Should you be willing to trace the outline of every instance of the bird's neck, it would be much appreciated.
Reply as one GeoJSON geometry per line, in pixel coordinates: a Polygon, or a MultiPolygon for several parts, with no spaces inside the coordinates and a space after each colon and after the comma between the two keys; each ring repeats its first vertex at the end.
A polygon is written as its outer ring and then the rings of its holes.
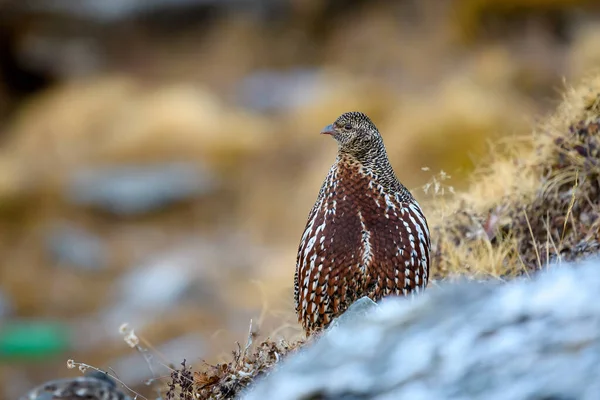
{"type": "Polygon", "coordinates": [[[386,153],[385,148],[377,148],[367,152],[361,153],[338,151],[335,166],[338,170],[350,169],[351,174],[341,174],[347,176],[352,176],[352,174],[367,174],[387,191],[391,193],[399,193],[408,200],[412,196],[406,187],[403,186],[397,178],[386,153]]]}

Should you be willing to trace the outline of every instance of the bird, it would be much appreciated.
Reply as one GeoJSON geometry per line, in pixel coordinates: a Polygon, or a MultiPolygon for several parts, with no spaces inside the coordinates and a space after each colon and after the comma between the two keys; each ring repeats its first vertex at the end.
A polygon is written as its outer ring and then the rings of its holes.
{"type": "Polygon", "coordinates": [[[426,218],[420,206],[412,194],[398,179],[390,163],[381,134],[369,117],[361,111],[345,112],[322,130],[320,134],[332,136],[338,147],[336,158],[322,184],[315,202],[309,214],[298,248],[294,281],[294,298],[297,317],[307,337],[326,328],[355,301],[365,296],[376,302],[387,296],[413,296],[427,288],[430,263],[430,233],[426,218]]]}
{"type": "Polygon", "coordinates": [[[102,400],[131,400],[131,398],[118,389],[114,380],[104,372],[98,371],[92,371],[83,376],[72,378],[57,379],[49,381],[31,390],[19,399],[20,400],[102,400]]]}

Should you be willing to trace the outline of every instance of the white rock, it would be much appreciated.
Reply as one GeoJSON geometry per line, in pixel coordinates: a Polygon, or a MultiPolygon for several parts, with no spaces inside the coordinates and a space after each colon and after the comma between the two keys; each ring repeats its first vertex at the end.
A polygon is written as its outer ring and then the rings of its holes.
{"type": "Polygon", "coordinates": [[[541,273],[532,280],[517,280],[504,284],[465,282],[444,285],[412,299],[389,299],[361,317],[345,321],[311,345],[287,359],[267,377],[256,382],[244,395],[246,400],[265,399],[427,399],[514,400],[537,399],[597,399],[600,387],[600,303],[597,298],[600,288],[600,259],[595,258],[580,264],[564,265],[541,273]]]}

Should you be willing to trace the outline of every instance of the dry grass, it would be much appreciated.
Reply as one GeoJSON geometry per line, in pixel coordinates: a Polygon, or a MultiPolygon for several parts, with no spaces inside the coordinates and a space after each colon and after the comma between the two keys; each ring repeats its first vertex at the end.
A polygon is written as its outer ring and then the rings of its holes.
{"type": "Polygon", "coordinates": [[[294,343],[289,343],[283,340],[276,342],[268,339],[262,342],[251,351],[247,348],[239,348],[233,352],[233,358],[231,362],[214,365],[209,365],[201,371],[194,374],[194,381],[196,386],[195,395],[197,399],[226,399],[235,397],[255,379],[269,373],[272,367],[289,354],[303,345],[305,341],[298,341],[294,343]]]}
{"type": "Polygon", "coordinates": [[[276,341],[269,338],[255,345],[256,334],[253,330],[251,324],[246,343],[243,347],[237,342],[237,349],[232,352],[231,361],[214,365],[206,363],[201,367],[200,371],[192,372],[192,368],[183,362],[181,368],[173,370],[166,395],[167,400],[179,398],[183,400],[194,399],[226,399],[235,398],[242,390],[250,385],[255,379],[268,374],[275,365],[288,355],[301,347],[308,341],[301,339],[291,343],[283,339],[276,341]]]}
{"type": "Polygon", "coordinates": [[[464,193],[458,194],[448,209],[435,211],[433,216],[434,248],[435,259],[434,274],[439,280],[453,275],[472,275],[504,279],[541,270],[547,263],[576,259],[586,254],[596,252],[599,222],[598,206],[600,170],[598,160],[600,145],[600,76],[586,79],[579,87],[566,89],[563,101],[554,115],[541,122],[531,135],[518,140],[522,143],[512,151],[511,156],[495,161],[476,175],[470,189],[464,193]]]}

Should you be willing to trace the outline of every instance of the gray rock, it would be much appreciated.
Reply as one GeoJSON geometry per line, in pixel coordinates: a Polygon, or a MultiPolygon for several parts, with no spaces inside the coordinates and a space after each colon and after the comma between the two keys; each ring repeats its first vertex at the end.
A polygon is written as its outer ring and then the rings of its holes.
{"type": "Polygon", "coordinates": [[[114,166],[77,171],[70,183],[67,195],[68,200],[77,205],[93,206],[114,214],[122,216],[138,215],[158,210],[177,202],[193,198],[209,193],[214,187],[214,179],[207,171],[203,171],[194,165],[183,163],[164,163],[141,166],[114,166]]]}
{"type": "MultiPolygon", "coordinates": [[[[251,242],[248,236],[234,233],[229,230],[215,237],[198,236],[190,237],[169,248],[146,254],[137,264],[133,265],[114,283],[107,300],[100,309],[89,315],[78,318],[71,328],[74,333],[70,343],[74,351],[83,353],[104,345],[109,341],[123,341],[118,329],[125,322],[138,331],[143,331],[150,324],[184,305],[201,305],[207,311],[220,316],[225,315],[232,319],[238,312],[243,313],[231,305],[226,291],[221,290],[233,274],[239,279],[249,279],[257,273],[252,269],[263,260],[268,249],[257,246],[251,242]]],[[[247,332],[247,322],[250,318],[242,318],[244,322],[238,331],[243,335],[247,332]]],[[[254,317],[261,310],[252,309],[254,317]]],[[[233,326],[228,326],[230,332],[236,331],[233,326]]]]}
{"type": "Polygon", "coordinates": [[[91,371],[80,377],[60,379],[49,381],[33,389],[18,399],[21,400],[49,400],[56,399],[75,400],[79,399],[94,400],[131,400],[131,398],[118,388],[114,380],[106,374],[98,371],[91,371]]]}
{"type": "Polygon", "coordinates": [[[337,318],[333,320],[330,326],[327,331],[327,334],[329,334],[340,326],[353,323],[355,321],[364,318],[368,314],[374,311],[377,307],[377,303],[372,300],[369,297],[365,296],[357,300],[342,314],[337,318]]]}
{"type": "Polygon", "coordinates": [[[323,87],[323,82],[318,80],[319,74],[318,69],[302,68],[298,68],[283,72],[265,70],[256,72],[244,78],[239,84],[237,93],[238,101],[242,107],[264,112],[278,112],[297,108],[310,103],[324,94],[327,89],[323,87]]]}
{"type": "Polygon", "coordinates": [[[90,19],[90,20],[109,23],[137,17],[151,13],[165,13],[166,11],[191,10],[203,7],[214,7],[234,9],[243,8],[252,10],[256,9],[260,10],[278,1],[270,0],[104,0],[100,1],[94,0],[80,0],[76,1],[66,0],[30,0],[26,2],[16,2],[15,8],[26,11],[50,13],[65,16],[90,19]]]}
{"type": "Polygon", "coordinates": [[[385,299],[374,312],[344,324],[286,360],[263,380],[259,380],[244,395],[243,399],[410,399],[513,400],[536,399],[597,399],[600,392],[600,305],[596,298],[600,290],[600,259],[593,259],[578,265],[555,266],[531,280],[519,280],[504,284],[465,282],[443,285],[411,299],[385,299]]]}
{"type": "Polygon", "coordinates": [[[14,312],[14,307],[11,297],[10,299],[6,293],[1,290],[0,291],[0,322],[4,319],[11,316],[14,312]]]}
{"type": "Polygon", "coordinates": [[[104,270],[108,265],[108,250],[101,238],[82,228],[68,224],[59,224],[51,229],[47,237],[46,244],[47,250],[58,265],[78,268],[82,270],[93,271],[104,270]]]}

